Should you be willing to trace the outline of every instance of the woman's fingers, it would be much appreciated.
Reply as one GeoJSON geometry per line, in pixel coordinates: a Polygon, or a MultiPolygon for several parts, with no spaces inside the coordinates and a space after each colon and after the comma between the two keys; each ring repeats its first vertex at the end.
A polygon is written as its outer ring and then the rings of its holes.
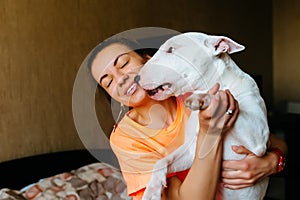
{"type": "Polygon", "coordinates": [[[214,87],[209,90],[209,94],[211,94],[211,98],[210,103],[208,107],[200,111],[200,122],[202,127],[208,128],[216,130],[220,130],[223,132],[225,132],[232,128],[238,116],[239,110],[238,102],[236,101],[234,97],[229,90],[224,90],[226,91],[219,90],[220,86],[221,85],[217,84],[214,87]]]}
{"type": "Polygon", "coordinates": [[[235,99],[234,97],[229,90],[225,90],[225,92],[228,96],[229,104],[229,106],[226,112],[224,113],[226,114],[225,119],[225,123],[226,127],[224,128],[228,129],[232,128],[234,124],[237,119],[239,112],[239,107],[238,103],[235,99]]]}
{"type": "Polygon", "coordinates": [[[235,153],[242,154],[253,154],[253,152],[252,152],[243,146],[242,145],[238,146],[237,145],[233,145],[232,148],[232,149],[235,153]]]}
{"type": "Polygon", "coordinates": [[[225,122],[224,115],[228,106],[228,99],[227,94],[223,91],[219,91],[214,95],[212,95],[211,101],[209,105],[206,109],[200,111],[200,121],[202,121],[201,125],[206,127],[206,128],[210,127],[210,129],[215,131],[218,130],[222,130],[224,126],[224,120],[225,122]]]}
{"type": "Polygon", "coordinates": [[[232,117],[235,113],[235,100],[231,94],[229,90],[226,90],[225,93],[227,94],[229,102],[229,106],[225,113],[226,114],[225,119],[225,124],[229,122],[232,118],[232,117]]]}
{"type": "Polygon", "coordinates": [[[232,189],[239,189],[247,187],[252,186],[259,180],[259,178],[263,176],[262,174],[252,175],[251,174],[244,171],[236,170],[223,170],[222,173],[222,181],[225,187],[232,189]]]}
{"type": "Polygon", "coordinates": [[[239,106],[237,101],[235,99],[234,105],[235,103],[235,110],[233,111],[233,115],[231,116],[229,122],[228,120],[227,126],[230,128],[232,128],[234,124],[238,117],[239,111],[239,106]]]}
{"type": "Polygon", "coordinates": [[[210,89],[209,89],[208,93],[212,95],[216,94],[218,91],[220,87],[220,85],[221,84],[217,83],[210,89]]]}

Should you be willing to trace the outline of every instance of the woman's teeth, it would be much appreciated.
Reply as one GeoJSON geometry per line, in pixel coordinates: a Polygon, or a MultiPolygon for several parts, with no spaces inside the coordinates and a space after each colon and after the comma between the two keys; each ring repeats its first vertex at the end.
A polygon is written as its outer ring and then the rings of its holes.
{"type": "Polygon", "coordinates": [[[130,85],[132,86],[127,90],[126,95],[132,95],[136,89],[137,85],[136,84],[132,84],[134,85],[130,85]]]}

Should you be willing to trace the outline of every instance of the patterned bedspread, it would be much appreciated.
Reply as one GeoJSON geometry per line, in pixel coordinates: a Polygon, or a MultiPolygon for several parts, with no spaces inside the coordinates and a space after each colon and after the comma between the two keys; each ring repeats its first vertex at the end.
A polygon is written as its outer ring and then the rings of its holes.
{"type": "Polygon", "coordinates": [[[87,165],[74,170],[42,179],[36,183],[34,183],[25,187],[19,191],[6,188],[0,189],[0,200],[20,200],[24,199],[33,200],[130,200],[131,198],[127,196],[126,185],[120,171],[108,164],[99,162],[87,165]]]}

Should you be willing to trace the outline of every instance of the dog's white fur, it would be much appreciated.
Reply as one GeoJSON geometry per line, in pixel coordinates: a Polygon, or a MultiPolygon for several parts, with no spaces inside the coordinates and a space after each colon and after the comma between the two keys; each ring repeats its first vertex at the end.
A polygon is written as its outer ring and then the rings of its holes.
{"type": "MultiPolygon", "coordinates": [[[[242,159],[247,155],[242,155],[234,153],[231,148],[232,145],[242,145],[258,156],[262,156],[266,152],[269,135],[269,130],[267,121],[265,104],[261,96],[255,81],[238,67],[228,54],[244,50],[243,46],[224,36],[215,36],[197,32],[187,32],[172,37],[165,42],[148,62],[144,66],[139,73],[140,77],[139,83],[142,88],[149,90],[164,84],[164,90],[160,89],[152,98],[159,100],[165,99],[171,96],[179,96],[189,92],[194,91],[190,98],[190,103],[195,104],[195,100],[199,102],[199,94],[205,93],[218,82],[221,90],[229,89],[239,103],[240,112],[237,120],[233,128],[225,137],[224,141],[223,160],[237,160],[242,159]]],[[[153,174],[144,194],[143,200],[157,200],[161,198],[161,189],[166,183],[166,174],[172,172],[180,171],[190,167],[195,156],[195,143],[198,131],[200,127],[198,120],[198,111],[193,111],[189,120],[185,136],[185,143],[171,154],[158,161],[153,170],[153,174]]],[[[229,190],[219,185],[216,199],[245,200],[254,200],[263,199],[268,185],[268,178],[265,178],[252,187],[236,190],[229,190]]]]}

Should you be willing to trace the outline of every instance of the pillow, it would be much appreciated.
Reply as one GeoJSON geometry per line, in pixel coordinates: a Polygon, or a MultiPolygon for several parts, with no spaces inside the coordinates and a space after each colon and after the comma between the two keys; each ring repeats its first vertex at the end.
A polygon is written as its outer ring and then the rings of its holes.
{"type": "Polygon", "coordinates": [[[59,174],[43,179],[38,182],[25,187],[26,188],[21,189],[22,196],[29,200],[53,200],[57,199],[72,200],[77,200],[82,199],[86,200],[90,199],[105,200],[111,199],[116,200],[129,200],[132,198],[127,196],[127,188],[121,173],[119,170],[106,163],[94,163],[84,166],[72,171],[59,174]]]}
{"type": "Polygon", "coordinates": [[[0,191],[0,200],[26,200],[22,195],[20,191],[14,190],[7,188],[2,188],[0,191]]]}

